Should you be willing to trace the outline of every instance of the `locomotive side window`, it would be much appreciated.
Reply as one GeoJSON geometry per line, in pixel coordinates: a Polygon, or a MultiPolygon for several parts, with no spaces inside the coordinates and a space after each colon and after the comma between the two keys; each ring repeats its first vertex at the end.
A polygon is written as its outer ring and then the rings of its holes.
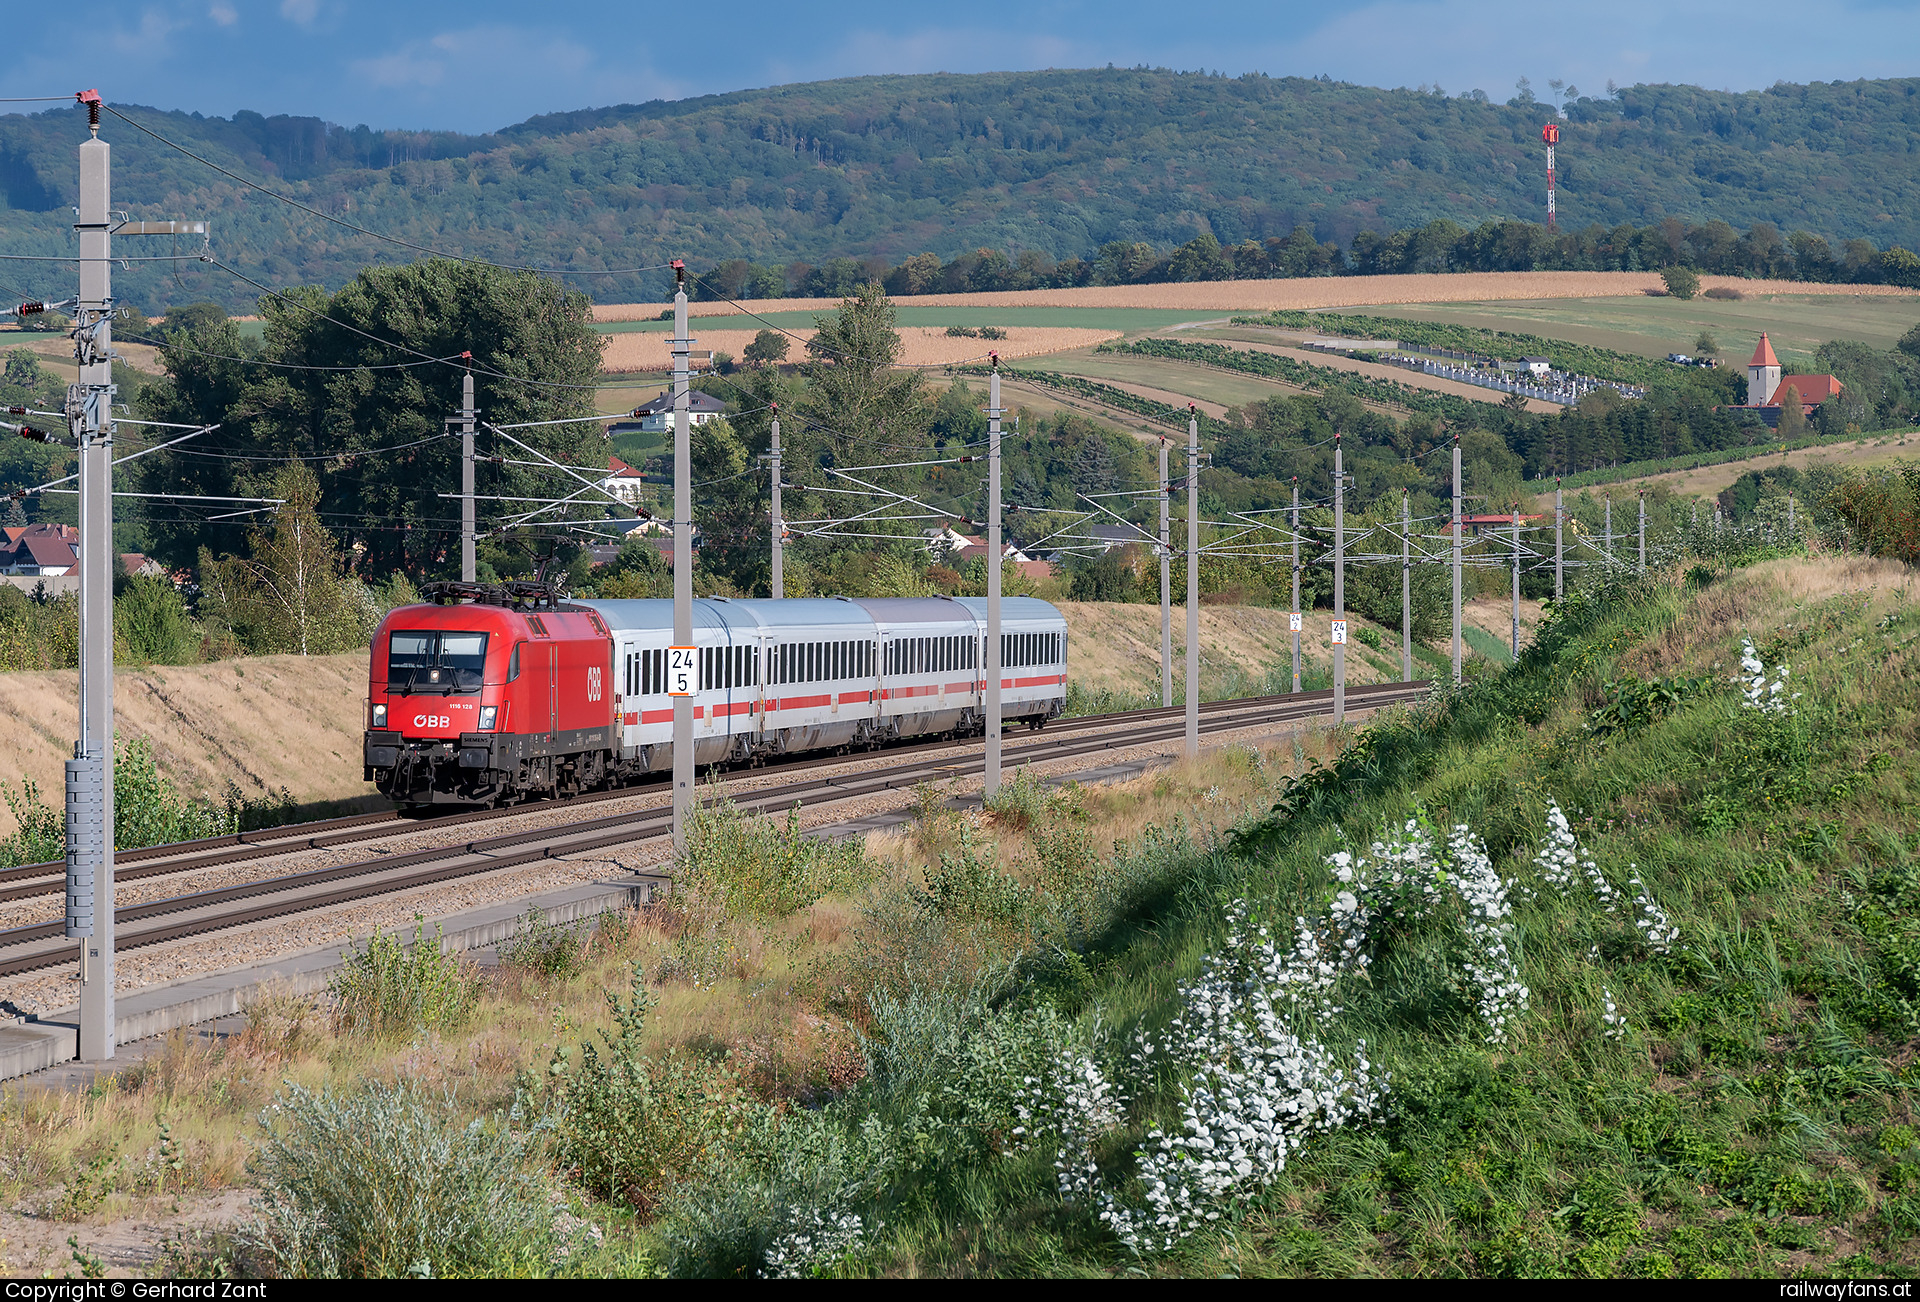
{"type": "Polygon", "coordinates": [[[521,649],[525,644],[517,641],[513,648],[508,665],[507,682],[516,681],[520,674],[520,667],[521,649]]]}

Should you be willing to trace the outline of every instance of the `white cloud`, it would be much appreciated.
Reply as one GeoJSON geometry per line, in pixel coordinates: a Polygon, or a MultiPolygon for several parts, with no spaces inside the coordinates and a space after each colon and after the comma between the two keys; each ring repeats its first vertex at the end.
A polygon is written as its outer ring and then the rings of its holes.
{"type": "Polygon", "coordinates": [[[117,52],[150,58],[162,57],[172,52],[167,38],[184,24],[169,14],[155,8],[143,9],[138,29],[115,29],[109,39],[117,52]]]}
{"type": "Polygon", "coordinates": [[[435,121],[484,122],[488,128],[502,126],[537,113],[686,94],[691,89],[659,76],[624,52],[612,57],[568,38],[513,26],[491,25],[437,34],[349,64],[349,76],[373,89],[394,92],[433,106],[435,121]],[[553,94],[556,87],[565,87],[563,98],[553,94]]]}
{"type": "Polygon", "coordinates": [[[301,26],[311,26],[316,20],[319,10],[319,0],[281,0],[279,11],[283,18],[301,26]]]}
{"type": "Polygon", "coordinates": [[[238,21],[238,14],[232,5],[222,0],[216,0],[209,9],[208,16],[213,22],[222,27],[230,27],[238,21]]]}

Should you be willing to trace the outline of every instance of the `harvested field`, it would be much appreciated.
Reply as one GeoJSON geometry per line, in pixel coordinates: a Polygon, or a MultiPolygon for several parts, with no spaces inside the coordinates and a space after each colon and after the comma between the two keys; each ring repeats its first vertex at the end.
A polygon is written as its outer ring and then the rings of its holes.
{"type": "MultiPolygon", "coordinates": [[[[1261,312],[1282,309],[1306,310],[1384,304],[1630,296],[1664,291],[1657,274],[1649,272],[1509,272],[1200,282],[904,297],[894,301],[903,306],[984,308],[1034,306],[1261,312]]],[[[1916,292],[1889,286],[1831,285],[1704,276],[1702,290],[1725,284],[1747,296],[1776,293],[1917,297],[1916,292]]],[[[660,304],[607,304],[594,307],[596,321],[648,320],[659,316],[660,304]]],[[[838,307],[838,299],[755,300],[755,312],[824,311],[838,307]]],[[[727,301],[690,304],[693,316],[735,315],[740,309],[727,301]]]]}
{"type": "MultiPolygon", "coordinates": [[[[937,366],[984,362],[991,351],[1006,359],[1029,357],[1089,347],[1120,337],[1120,331],[1064,327],[1010,327],[1007,339],[989,341],[977,338],[950,337],[939,327],[910,327],[898,331],[902,341],[901,365],[937,366]]],[[[665,371],[671,364],[667,334],[649,332],[608,335],[603,342],[606,371],[612,373],[665,371]]],[[[716,330],[697,333],[697,348],[727,353],[738,359],[758,332],[749,330],[716,330]]],[[[789,361],[803,360],[806,342],[816,332],[810,328],[791,329],[789,361]]]]}

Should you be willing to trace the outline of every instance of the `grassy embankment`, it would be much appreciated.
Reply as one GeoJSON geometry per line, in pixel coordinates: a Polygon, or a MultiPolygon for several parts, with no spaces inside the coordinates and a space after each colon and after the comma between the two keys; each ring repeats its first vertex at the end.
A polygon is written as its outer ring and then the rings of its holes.
{"type": "MultiPolygon", "coordinates": [[[[94,1218],[153,1195],[158,1116],[172,1118],[184,1189],[214,1189],[242,1178],[248,1115],[288,1077],[353,1093],[365,1080],[421,1082],[452,1126],[506,1104],[517,1069],[551,1062],[529,1102],[571,1100],[538,1167],[608,1232],[608,1246],[573,1257],[575,1268],[749,1272],[797,1252],[815,1270],[860,1274],[1431,1274],[1621,1276],[1908,1273],[1920,1267],[1920,1145],[1914,1133],[1912,1040],[1920,1023],[1920,885],[1910,824],[1920,699],[1920,617],[1904,567],[1858,560],[1786,558],[1574,603],[1514,668],[1428,707],[1378,722],[1330,768],[1302,769],[1323,743],[1223,755],[1121,789],[1051,798],[1019,785],[986,818],[938,813],[860,858],[813,858],[786,837],[723,824],[696,849],[680,907],[606,929],[578,977],[515,968],[481,995],[478,1015],[434,1031],[343,1036],[297,1000],[262,1010],[251,1033],[217,1051],[178,1041],[161,1062],[92,1096],[29,1100],[9,1117],[8,1196],[95,1203],[94,1218]],[[1217,1121],[1182,1050],[1218,1041],[1194,1016],[1171,1022],[1210,955],[1225,956],[1230,900],[1274,921],[1285,968],[1293,916],[1327,919],[1339,847],[1359,847],[1423,810],[1436,827],[1471,826],[1512,908],[1499,945],[1527,996],[1490,1026],[1486,973],[1461,966],[1491,935],[1428,864],[1396,896],[1375,863],[1365,976],[1346,963],[1329,997],[1280,1020],[1347,1063],[1360,1039],[1386,1092],[1377,1110],[1304,1136],[1285,1161],[1196,1204],[1220,1215],[1166,1250],[1135,1257],[1100,1225],[1101,1190],[1122,1210],[1143,1205],[1134,1150],[1156,1125],[1179,1133],[1182,1099],[1217,1121]],[[653,986],[640,1059],[609,1037],[588,1057],[544,1051],[606,1021],[593,1004],[637,957],[653,986]],[[1769,668],[1792,662],[1788,711],[1751,710],[1730,681],[1746,636],[1769,668]],[[1559,885],[1538,863],[1550,798],[1565,807],[1581,849],[1559,885]],[[656,1140],[645,1173],[620,1175],[615,1131],[656,1140]],[[569,1115],[619,1122],[590,1144],[569,1115]],[[1133,1030],[1165,1043],[1137,1070],[1133,1030]],[[1095,1078],[1119,1086],[1118,1106],[1087,1090],[1095,1078]],[[1062,1202],[1055,1149],[1079,1195],[1062,1202]]],[[[1441,862],[1486,889],[1464,850],[1441,862]]],[[[1234,990],[1271,989],[1254,968],[1234,990]]],[[[308,1102],[277,1122],[326,1111],[308,1102]]]]}

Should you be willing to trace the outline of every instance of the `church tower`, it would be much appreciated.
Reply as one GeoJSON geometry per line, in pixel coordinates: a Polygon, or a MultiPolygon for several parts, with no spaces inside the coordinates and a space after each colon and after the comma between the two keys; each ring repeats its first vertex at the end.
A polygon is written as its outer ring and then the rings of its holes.
{"type": "Polygon", "coordinates": [[[1749,382],[1747,406],[1766,406],[1781,382],[1782,368],[1772,349],[1767,335],[1763,332],[1749,365],[1749,382]]]}

